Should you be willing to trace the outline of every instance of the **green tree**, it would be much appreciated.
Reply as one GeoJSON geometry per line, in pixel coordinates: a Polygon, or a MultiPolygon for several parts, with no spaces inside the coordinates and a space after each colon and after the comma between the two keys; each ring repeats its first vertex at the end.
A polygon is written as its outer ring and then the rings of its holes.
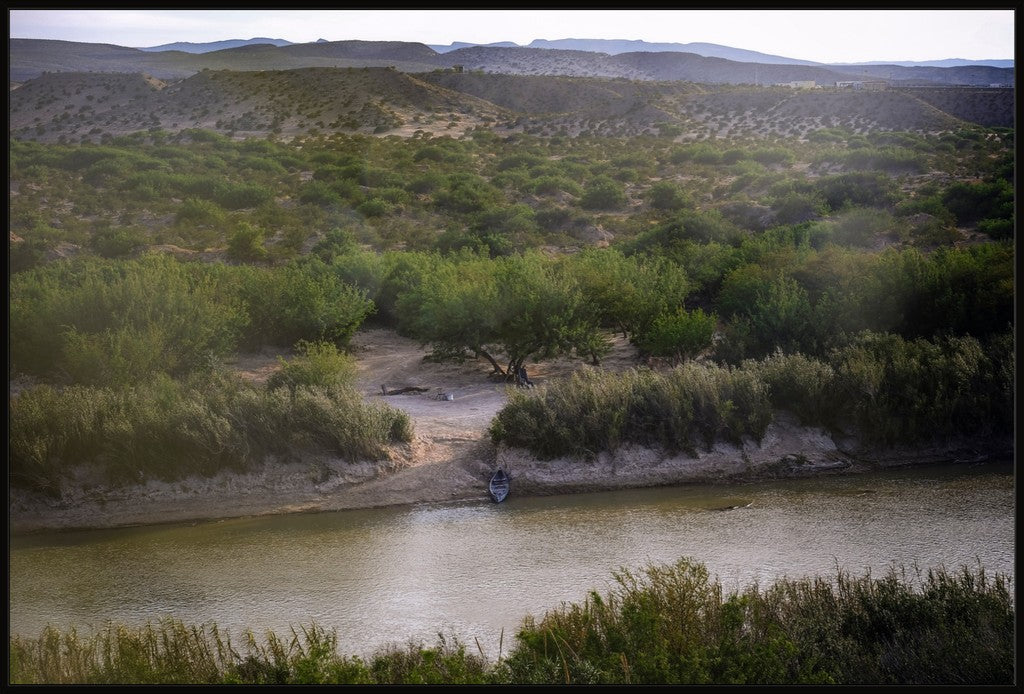
{"type": "Polygon", "coordinates": [[[711,346],[716,324],[716,317],[712,314],[706,314],[699,308],[689,313],[681,308],[672,314],[663,314],[654,319],[648,328],[638,335],[636,342],[643,351],[653,356],[673,358],[676,364],[699,355],[711,346]]]}

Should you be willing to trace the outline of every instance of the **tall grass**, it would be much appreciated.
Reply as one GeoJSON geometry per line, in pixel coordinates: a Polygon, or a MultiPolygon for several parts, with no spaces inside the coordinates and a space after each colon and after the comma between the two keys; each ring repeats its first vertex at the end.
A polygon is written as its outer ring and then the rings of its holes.
{"type": "Polygon", "coordinates": [[[649,566],[637,573],[625,569],[615,575],[616,587],[604,597],[593,591],[582,604],[570,604],[546,614],[540,621],[525,620],[512,654],[499,666],[511,682],[611,684],[1010,684],[1014,677],[1014,609],[1006,577],[989,578],[981,568],[953,573],[940,569],[910,577],[893,569],[884,578],[854,577],[840,570],[835,579],[782,579],[763,590],[756,586],[726,594],[718,580],[712,580],[703,565],[684,558],[670,566],[649,566]]]}
{"type": "Polygon", "coordinates": [[[544,459],[568,456],[588,458],[630,443],[693,455],[700,444],[709,448],[718,440],[740,443],[746,435],[760,441],[776,409],[794,412],[803,424],[859,433],[866,443],[903,444],[961,436],[1004,436],[1013,430],[1013,386],[1015,369],[1010,332],[984,341],[969,336],[908,340],[896,334],[863,332],[825,359],[778,351],[760,360],[746,360],[737,368],[690,361],[664,374],[642,369],[616,374],[585,370],[532,391],[513,391],[489,427],[493,442],[523,448],[544,459]]]}
{"type": "Polygon", "coordinates": [[[590,457],[601,451],[611,451],[626,443],[660,446],[672,452],[684,451],[693,454],[699,444],[709,448],[720,438],[739,444],[745,435],[760,439],[772,417],[765,385],[750,372],[707,364],[688,362],[664,375],[645,369],[634,369],[618,375],[588,369],[577,372],[568,379],[543,386],[532,392],[511,391],[505,406],[491,423],[490,431],[493,442],[524,448],[545,459],[568,455],[590,457]]]}
{"type": "Polygon", "coordinates": [[[46,385],[29,389],[10,399],[10,484],[56,495],[71,469],[82,464],[95,465],[112,485],[151,479],[176,480],[195,474],[210,476],[224,469],[242,470],[262,462],[269,453],[287,457],[323,451],[351,461],[384,459],[389,445],[412,440],[412,422],[404,412],[382,405],[365,404],[360,394],[343,384],[267,389],[249,385],[228,374],[216,373],[179,382],[162,375],[149,382],[121,389],[74,386],[59,391],[46,385]]]}
{"type": "Polygon", "coordinates": [[[537,619],[525,617],[509,656],[493,663],[467,649],[457,636],[438,635],[436,643],[388,644],[367,657],[338,654],[336,632],[313,623],[281,636],[269,630],[260,638],[248,629],[237,645],[214,624],[190,627],[171,617],[135,628],[111,623],[89,634],[46,627],[39,637],[10,636],[9,682],[13,684],[681,684],[1006,685],[1014,682],[1014,608],[1008,578],[988,576],[981,567],[956,571],[892,569],[882,578],[852,576],[840,569],[834,578],[779,579],[762,590],[757,584],[729,592],[697,561],[684,557],[675,563],[614,572],[614,587],[604,596],[592,590],[581,603],[567,603],[537,619]]]}

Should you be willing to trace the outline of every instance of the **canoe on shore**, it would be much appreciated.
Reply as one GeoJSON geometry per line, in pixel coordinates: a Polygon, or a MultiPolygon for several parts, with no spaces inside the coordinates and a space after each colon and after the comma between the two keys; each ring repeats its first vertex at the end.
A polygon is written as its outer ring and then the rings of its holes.
{"type": "Polygon", "coordinates": [[[503,469],[500,468],[495,471],[490,480],[489,487],[489,491],[492,498],[496,503],[502,502],[508,495],[510,488],[510,482],[509,478],[503,469]]]}

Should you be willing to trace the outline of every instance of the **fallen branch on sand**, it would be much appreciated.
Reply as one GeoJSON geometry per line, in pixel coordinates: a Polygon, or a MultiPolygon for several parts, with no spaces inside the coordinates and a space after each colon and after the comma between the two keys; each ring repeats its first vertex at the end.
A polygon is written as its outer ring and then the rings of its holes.
{"type": "Polygon", "coordinates": [[[387,390],[384,384],[381,384],[382,394],[386,396],[404,394],[404,393],[413,392],[420,393],[428,391],[429,388],[410,386],[391,390],[387,390]]]}

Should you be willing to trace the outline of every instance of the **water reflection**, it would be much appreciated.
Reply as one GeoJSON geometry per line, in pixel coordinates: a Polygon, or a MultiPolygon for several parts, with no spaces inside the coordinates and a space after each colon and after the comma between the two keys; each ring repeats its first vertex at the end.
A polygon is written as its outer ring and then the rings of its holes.
{"type": "Polygon", "coordinates": [[[203,523],[13,537],[10,554],[11,633],[35,635],[46,625],[94,627],[109,619],[138,625],[170,615],[196,625],[213,621],[233,634],[245,628],[287,634],[290,628],[314,623],[338,629],[342,652],[365,654],[386,643],[434,639],[438,632],[453,632],[474,648],[476,637],[489,657],[496,657],[502,629],[506,651],[523,616],[582,599],[589,589],[608,590],[613,571],[692,556],[705,563],[727,589],[771,582],[781,576],[833,575],[836,566],[858,575],[870,568],[876,576],[892,565],[955,568],[980,561],[987,571],[1013,574],[1015,505],[1011,464],[965,468],[940,467],[855,476],[719,487],[697,486],[532,498],[511,498],[501,505],[481,502],[240,519],[203,523]]]}

